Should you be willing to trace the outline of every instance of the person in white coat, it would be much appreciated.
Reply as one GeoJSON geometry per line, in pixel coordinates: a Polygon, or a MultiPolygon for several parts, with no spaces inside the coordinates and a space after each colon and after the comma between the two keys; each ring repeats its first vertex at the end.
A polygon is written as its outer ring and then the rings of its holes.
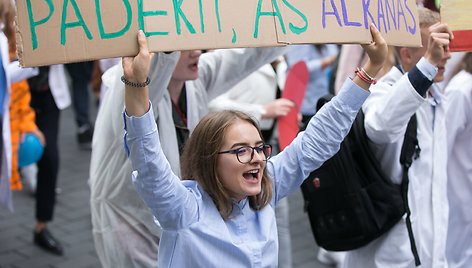
{"type": "Polygon", "coordinates": [[[2,77],[0,81],[3,85],[0,85],[0,133],[1,133],[0,148],[0,204],[12,211],[13,211],[10,186],[11,166],[11,156],[12,158],[10,128],[9,111],[10,89],[10,80],[6,72],[6,67],[9,63],[8,44],[7,39],[2,30],[0,33],[0,55],[1,65],[0,74],[2,77]]]}
{"type": "Polygon", "coordinates": [[[470,267],[472,263],[472,245],[471,241],[472,233],[472,215],[470,211],[470,205],[472,201],[472,103],[472,52],[468,52],[464,57],[462,61],[462,70],[451,79],[445,91],[448,102],[446,113],[447,117],[446,123],[448,142],[448,183],[449,217],[446,252],[449,268],[463,268],[470,267]]]}
{"type": "MultiPolygon", "coordinates": [[[[153,216],[134,189],[129,176],[132,171],[130,162],[123,151],[123,118],[121,113],[124,105],[124,86],[120,79],[123,74],[121,64],[110,68],[103,76],[103,83],[108,87],[97,116],[92,147],[92,155],[90,171],[91,208],[94,242],[99,259],[104,267],[155,267],[157,252],[161,231],[153,221],[153,216]]],[[[272,61],[284,52],[284,48],[260,48],[255,49],[238,49],[220,50],[202,55],[200,50],[155,54],[151,66],[150,81],[150,99],[155,103],[153,107],[164,153],[168,159],[175,174],[180,175],[180,150],[186,135],[190,134],[198,122],[208,111],[208,102],[229,89],[245,77],[264,64],[272,61]],[[181,123],[186,120],[186,124],[182,124],[176,127],[175,119],[181,123]]]]}
{"type": "MultiPolygon", "coordinates": [[[[450,55],[448,45],[453,36],[447,25],[439,23],[439,14],[424,8],[418,8],[423,48],[397,48],[401,65],[394,67],[371,88],[371,95],[363,106],[365,117],[365,127],[369,142],[384,171],[394,183],[400,184],[402,180],[402,167],[399,161],[401,149],[406,128],[411,116],[416,113],[417,123],[417,136],[421,151],[409,169],[408,203],[411,211],[411,224],[422,267],[437,268],[447,267],[445,251],[448,219],[447,188],[447,174],[446,169],[447,157],[446,144],[445,107],[443,95],[434,82],[443,80],[444,67],[450,55]]],[[[398,268],[415,267],[415,259],[413,255],[404,217],[386,233],[362,248],[349,251],[345,260],[344,267],[393,267],[398,268]]]]}
{"type": "Polygon", "coordinates": [[[11,6],[10,0],[0,0],[0,54],[1,66],[0,75],[2,76],[0,90],[0,174],[0,205],[13,212],[12,195],[10,186],[11,168],[11,159],[12,155],[11,149],[9,109],[10,95],[10,84],[20,81],[35,75],[38,73],[37,68],[20,68],[18,62],[10,62],[9,53],[8,40],[4,33],[4,27],[8,27],[7,15],[11,6]]]}

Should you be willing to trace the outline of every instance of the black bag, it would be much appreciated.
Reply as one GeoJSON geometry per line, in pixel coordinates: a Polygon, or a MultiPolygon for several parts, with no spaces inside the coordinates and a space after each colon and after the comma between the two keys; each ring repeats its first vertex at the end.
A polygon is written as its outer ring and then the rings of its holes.
{"type": "MultiPolygon", "coordinates": [[[[343,251],[355,249],[364,246],[389,230],[407,213],[407,225],[415,261],[419,266],[419,260],[409,219],[409,212],[407,196],[408,182],[408,170],[414,155],[418,156],[420,152],[416,135],[417,129],[415,115],[410,119],[402,149],[402,161],[409,163],[402,164],[404,168],[404,174],[401,185],[394,184],[382,170],[379,162],[369,148],[368,141],[364,126],[364,115],[361,108],[349,133],[341,144],[339,151],[319,168],[311,173],[301,186],[302,191],[312,230],[317,244],[325,249],[333,251],[343,251]]],[[[332,95],[327,95],[317,102],[318,109],[332,98],[332,95]]]]}

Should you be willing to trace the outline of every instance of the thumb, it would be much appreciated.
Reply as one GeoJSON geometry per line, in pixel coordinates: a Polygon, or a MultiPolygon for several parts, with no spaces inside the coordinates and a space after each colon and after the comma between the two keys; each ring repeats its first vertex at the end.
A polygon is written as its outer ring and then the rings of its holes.
{"type": "Polygon", "coordinates": [[[146,37],[143,31],[141,30],[139,30],[138,35],[138,41],[139,51],[141,52],[148,53],[148,46],[146,37]]]}
{"type": "Polygon", "coordinates": [[[373,23],[370,26],[370,31],[374,42],[379,43],[377,42],[381,41],[382,37],[379,31],[375,26],[373,23]]]}

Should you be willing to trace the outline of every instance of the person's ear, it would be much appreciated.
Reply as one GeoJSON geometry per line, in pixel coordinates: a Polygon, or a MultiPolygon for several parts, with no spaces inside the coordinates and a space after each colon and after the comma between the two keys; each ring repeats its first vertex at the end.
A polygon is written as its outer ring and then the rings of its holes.
{"type": "Polygon", "coordinates": [[[411,59],[411,54],[409,49],[405,47],[403,47],[400,49],[400,53],[401,61],[405,63],[409,63],[409,62],[411,59]]]}
{"type": "Polygon", "coordinates": [[[414,56],[413,50],[410,48],[404,47],[400,49],[400,55],[402,64],[406,70],[410,71],[408,70],[411,68],[417,63],[416,60],[417,60],[414,56]]]}

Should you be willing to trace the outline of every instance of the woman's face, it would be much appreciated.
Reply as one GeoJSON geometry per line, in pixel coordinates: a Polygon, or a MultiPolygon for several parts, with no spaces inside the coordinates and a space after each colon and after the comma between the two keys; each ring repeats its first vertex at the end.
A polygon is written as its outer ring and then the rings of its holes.
{"type": "Polygon", "coordinates": [[[198,78],[198,66],[199,58],[202,53],[202,50],[190,50],[188,51],[182,51],[178,62],[173,73],[172,78],[173,79],[181,81],[194,80],[198,78]]]}
{"type": "MultiPolygon", "coordinates": [[[[217,161],[217,174],[223,185],[230,193],[232,197],[239,201],[249,196],[258,195],[261,191],[261,182],[264,168],[266,164],[265,157],[262,153],[258,153],[255,150],[253,158],[249,163],[244,164],[238,161],[236,154],[229,153],[219,154],[217,161]]],[[[225,135],[222,147],[219,151],[225,151],[237,149],[243,146],[249,146],[254,147],[264,144],[256,127],[244,120],[237,120],[227,129],[225,135]]]]}

